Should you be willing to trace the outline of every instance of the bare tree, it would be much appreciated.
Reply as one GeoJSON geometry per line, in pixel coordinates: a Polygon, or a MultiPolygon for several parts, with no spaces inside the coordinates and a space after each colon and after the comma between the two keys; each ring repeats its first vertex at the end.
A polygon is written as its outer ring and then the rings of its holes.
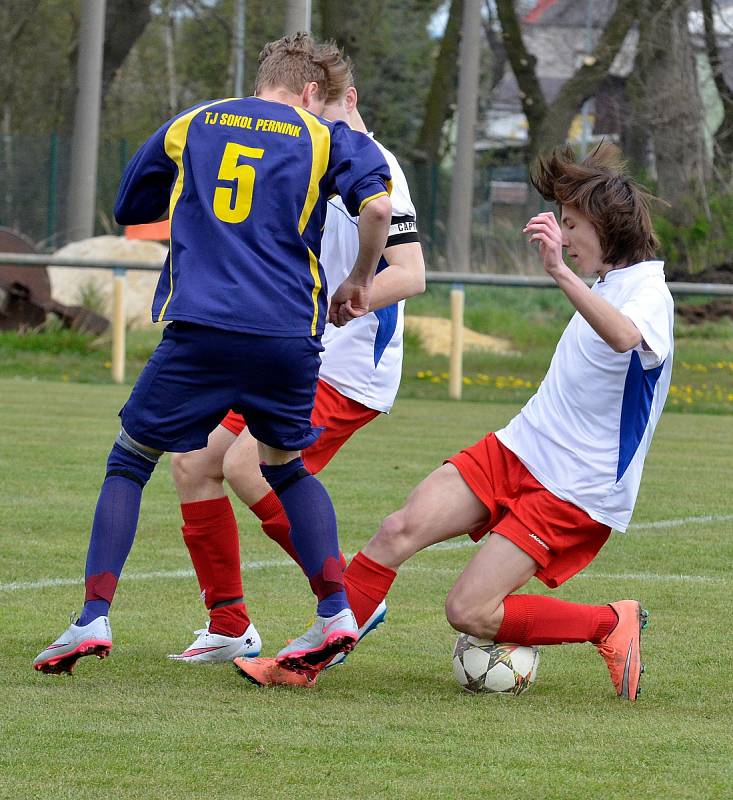
{"type": "Polygon", "coordinates": [[[707,54],[714,80],[724,111],[723,119],[714,137],[715,150],[714,157],[714,163],[717,180],[724,186],[729,186],[733,180],[733,92],[725,79],[717,43],[714,21],[714,3],[710,0],[701,0],[701,5],[704,21],[705,41],[707,54]]]}
{"type": "Polygon", "coordinates": [[[636,18],[639,4],[638,0],[619,0],[606,26],[594,51],[563,86],[558,95],[551,104],[547,103],[536,72],[536,59],[525,46],[513,0],[495,0],[508,56],[521,93],[523,110],[528,121],[529,135],[528,155],[530,160],[538,153],[551,148],[565,141],[570,124],[585,100],[592,96],[608,72],[636,18]]]}
{"type": "Polygon", "coordinates": [[[105,23],[105,37],[104,60],[102,82],[102,94],[105,95],[116,73],[127,57],[132,47],[144,30],[151,18],[151,0],[107,0],[107,11],[105,23]]]}
{"type": "Polygon", "coordinates": [[[636,123],[646,126],[652,145],[659,195],[671,204],[666,215],[674,225],[688,225],[707,208],[705,188],[708,168],[704,147],[702,103],[698,84],[696,63],[688,26],[690,0],[639,0],[639,41],[634,70],[629,79],[636,123]]]}
{"type": "Polygon", "coordinates": [[[463,0],[451,0],[449,15],[436,60],[429,92],[426,101],[422,124],[414,147],[414,157],[415,161],[438,162],[444,124],[455,102],[457,85],[460,33],[463,5],[463,0]]]}

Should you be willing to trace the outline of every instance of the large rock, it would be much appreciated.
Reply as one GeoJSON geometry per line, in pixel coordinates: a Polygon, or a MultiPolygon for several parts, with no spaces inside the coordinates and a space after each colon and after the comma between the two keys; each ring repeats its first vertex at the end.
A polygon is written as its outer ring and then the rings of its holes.
{"type": "MultiPolygon", "coordinates": [[[[112,311],[113,271],[106,269],[92,269],[68,267],[49,267],[48,271],[51,282],[51,292],[54,299],[64,304],[88,306],[111,319],[112,311]]],[[[70,243],[56,252],[54,257],[127,261],[142,261],[163,264],[168,248],[156,241],[132,240],[121,237],[106,235],[70,243]]],[[[150,308],[159,273],[140,270],[129,270],[127,274],[126,317],[128,328],[140,328],[152,326],[150,308]]]]}

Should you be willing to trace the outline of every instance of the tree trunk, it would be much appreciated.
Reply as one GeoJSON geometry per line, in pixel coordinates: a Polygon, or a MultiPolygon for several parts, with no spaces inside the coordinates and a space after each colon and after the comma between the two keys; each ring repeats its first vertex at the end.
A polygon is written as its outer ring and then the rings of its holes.
{"type": "Polygon", "coordinates": [[[107,0],[107,12],[105,22],[105,43],[102,82],[102,96],[104,97],[117,71],[125,60],[132,47],[144,30],[151,18],[151,0],[107,0]]]}
{"type": "Polygon", "coordinates": [[[450,111],[455,102],[458,71],[458,59],[463,0],[452,0],[449,15],[437,58],[430,88],[426,102],[422,125],[415,144],[414,153],[414,161],[420,162],[436,163],[439,159],[440,148],[444,126],[450,115],[450,111]]]}
{"type": "Polygon", "coordinates": [[[600,83],[607,74],[627,35],[636,17],[638,0],[619,0],[593,53],[565,84],[551,106],[547,105],[536,74],[536,59],[526,48],[522,38],[520,26],[512,0],[497,0],[497,9],[510,62],[522,95],[523,109],[528,122],[529,132],[528,156],[531,161],[538,153],[549,150],[564,143],[571,123],[585,100],[594,94],[600,83]]]}
{"type": "Polygon", "coordinates": [[[337,43],[357,65],[360,61],[360,44],[364,37],[365,25],[367,30],[374,28],[374,22],[381,17],[384,5],[383,0],[371,0],[367,3],[352,6],[345,14],[343,0],[320,0],[319,5],[321,24],[321,34],[323,39],[334,39],[337,43]]]}
{"type": "Polygon", "coordinates": [[[527,50],[521,32],[520,24],[514,6],[513,0],[496,0],[497,11],[502,29],[502,35],[510,63],[519,87],[523,110],[528,122],[530,150],[532,152],[535,135],[547,114],[547,105],[536,72],[536,57],[527,50]]]}
{"type": "Polygon", "coordinates": [[[714,138],[715,151],[714,156],[714,163],[716,175],[719,184],[724,188],[729,188],[733,179],[733,92],[726,82],[724,77],[722,64],[717,45],[717,39],[714,26],[712,0],[700,0],[704,19],[706,50],[717,90],[723,106],[724,116],[714,138]]]}
{"type": "Polygon", "coordinates": [[[163,7],[165,34],[166,67],[168,90],[168,116],[172,117],[179,111],[178,94],[178,85],[175,54],[175,12],[173,0],[166,0],[163,7]]]}
{"type": "Polygon", "coordinates": [[[636,109],[648,127],[652,139],[657,176],[658,194],[672,205],[666,216],[676,225],[687,226],[706,206],[705,184],[707,168],[702,127],[702,107],[697,78],[697,70],[688,27],[689,0],[642,0],[642,9],[638,57],[635,80],[641,84],[644,107],[636,109]]]}

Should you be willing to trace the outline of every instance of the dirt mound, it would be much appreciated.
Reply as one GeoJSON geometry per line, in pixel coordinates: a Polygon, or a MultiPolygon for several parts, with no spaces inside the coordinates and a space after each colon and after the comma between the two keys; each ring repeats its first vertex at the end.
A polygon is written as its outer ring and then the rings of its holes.
{"type": "Polygon", "coordinates": [[[675,308],[677,315],[689,324],[697,324],[709,321],[717,321],[724,318],[733,318],[733,300],[717,298],[700,305],[688,304],[681,304],[677,303],[675,308]]]}
{"type": "Polygon", "coordinates": [[[711,283],[728,284],[733,283],[733,263],[722,263],[702,271],[691,274],[683,267],[679,267],[665,265],[665,274],[668,281],[700,283],[711,283]]]}
{"type": "MultiPolygon", "coordinates": [[[[417,316],[408,316],[405,320],[406,331],[417,333],[425,350],[431,355],[449,355],[450,351],[451,331],[451,321],[445,318],[417,316]]],[[[476,332],[464,327],[463,333],[464,339],[464,351],[486,351],[509,354],[513,353],[510,342],[504,339],[476,332]]]]}
{"type": "MultiPolygon", "coordinates": [[[[92,269],[52,267],[48,271],[51,282],[51,291],[54,299],[68,305],[83,305],[93,298],[99,301],[99,307],[94,309],[111,318],[112,304],[113,271],[105,269],[92,269]]],[[[54,255],[59,257],[68,258],[154,262],[162,266],[168,249],[156,241],[132,240],[114,236],[100,236],[71,243],[58,250],[54,255]]],[[[133,328],[142,328],[152,325],[150,307],[159,275],[156,271],[128,270],[127,275],[126,308],[127,324],[133,328]]]]}

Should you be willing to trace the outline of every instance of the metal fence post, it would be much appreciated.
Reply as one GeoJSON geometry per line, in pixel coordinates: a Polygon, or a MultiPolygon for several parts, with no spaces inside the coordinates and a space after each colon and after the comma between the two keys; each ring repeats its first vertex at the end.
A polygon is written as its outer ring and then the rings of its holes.
{"type": "Polygon", "coordinates": [[[126,325],[125,302],[125,291],[127,270],[123,268],[115,268],[113,282],[113,309],[112,332],[112,378],[115,383],[123,383],[125,375],[125,343],[126,325]]]}

